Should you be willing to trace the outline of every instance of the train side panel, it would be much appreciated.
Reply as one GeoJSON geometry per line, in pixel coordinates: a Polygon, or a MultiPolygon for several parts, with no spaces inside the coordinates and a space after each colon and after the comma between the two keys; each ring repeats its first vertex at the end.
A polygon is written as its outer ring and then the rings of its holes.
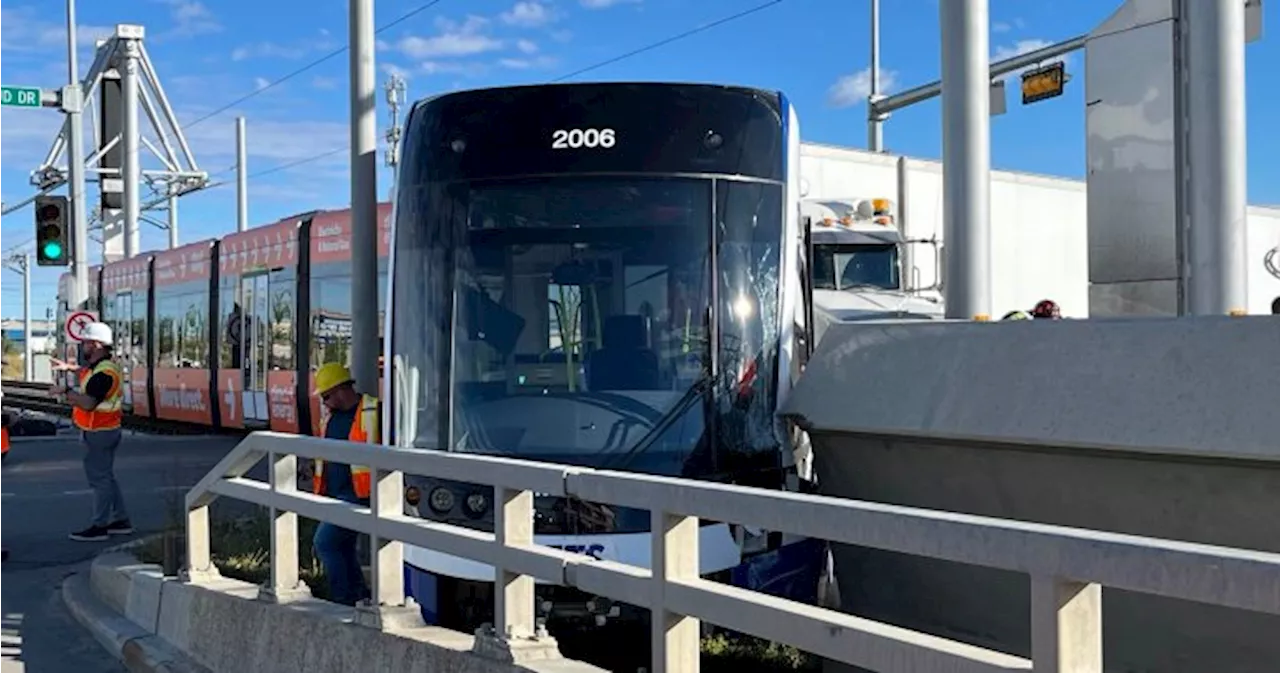
{"type": "MultiPolygon", "coordinates": [[[[309,355],[307,393],[310,407],[311,433],[319,436],[326,412],[315,394],[314,373],[323,362],[335,361],[350,365],[351,323],[351,222],[349,210],[317,213],[312,219],[310,231],[309,339],[305,352],[309,355]]],[[[378,275],[378,322],[381,338],[385,320],[387,263],[390,249],[391,207],[390,203],[379,203],[378,208],[378,275]]]]}
{"type": "Polygon", "coordinates": [[[156,253],[153,262],[153,289],[154,305],[152,386],[156,418],[212,426],[214,421],[210,375],[210,340],[214,331],[210,329],[213,240],[206,240],[178,248],[156,253]]]}
{"type": "Polygon", "coordinates": [[[114,358],[124,372],[124,410],[134,416],[147,417],[153,416],[148,396],[151,361],[149,336],[152,332],[150,317],[151,254],[144,254],[133,258],[104,265],[101,275],[101,320],[111,326],[115,343],[114,358]]]}
{"type": "Polygon", "coordinates": [[[218,329],[221,336],[215,388],[223,427],[273,430],[296,433],[300,430],[296,384],[296,292],[299,270],[299,246],[301,221],[291,219],[276,224],[229,235],[222,239],[218,255],[218,329]]]}

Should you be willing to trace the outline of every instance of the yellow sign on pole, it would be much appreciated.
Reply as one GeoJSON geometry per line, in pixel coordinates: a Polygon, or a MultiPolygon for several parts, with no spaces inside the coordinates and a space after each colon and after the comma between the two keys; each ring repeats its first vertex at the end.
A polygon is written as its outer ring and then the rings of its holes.
{"type": "Polygon", "coordinates": [[[1021,78],[1022,101],[1024,105],[1059,96],[1064,93],[1066,80],[1065,65],[1063,61],[1058,61],[1046,66],[1024,73],[1021,78]]]}

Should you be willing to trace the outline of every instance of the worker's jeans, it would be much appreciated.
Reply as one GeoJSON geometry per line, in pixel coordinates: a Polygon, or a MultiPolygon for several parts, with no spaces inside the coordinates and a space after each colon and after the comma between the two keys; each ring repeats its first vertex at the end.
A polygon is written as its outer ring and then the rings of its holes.
{"type": "Polygon", "coordinates": [[[88,483],[94,493],[93,516],[91,525],[101,527],[128,519],[120,488],[114,474],[114,462],[117,450],[122,440],[122,432],[119,428],[112,430],[87,431],[82,433],[82,439],[86,448],[83,460],[84,469],[88,483]]]}
{"type": "Polygon", "coordinates": [[[323,522],[318,525],[313,540],[315,551],[327,575],[330,591],[330,601],[344,605],[355,605],[358,601],[370,596],[365,581],[357,550],[359,533],[323,522]]]}

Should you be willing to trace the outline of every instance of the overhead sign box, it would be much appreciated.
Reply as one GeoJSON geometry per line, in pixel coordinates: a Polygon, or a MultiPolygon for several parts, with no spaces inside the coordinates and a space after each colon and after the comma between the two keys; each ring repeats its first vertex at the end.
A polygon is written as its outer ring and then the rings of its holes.
{"type": "Polygon", "coordinates": [[[1063,61],[1059,61],[1024,73],[1021,78],[1022,101],[1024,105],[1059,96],[1064,93],[1066,80],[1065,65],[1063,61]]]}

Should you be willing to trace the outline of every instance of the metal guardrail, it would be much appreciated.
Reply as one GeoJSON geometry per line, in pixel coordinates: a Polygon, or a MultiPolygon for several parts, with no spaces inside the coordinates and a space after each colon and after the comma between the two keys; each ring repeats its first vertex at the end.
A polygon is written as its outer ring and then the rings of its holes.
{"type": "Polygon", "coordinates": [[[700,620],[883,673],[942,671],[1101,671],[1102,667],[1102,586],[1280,615],[1280,554],[1246,550],[672,478],[597,470],[497,457],[411,450],[259,431],[248,436],[188,493],[187,498],[188,581],[198,582],[214,573],[210,552],[208,504],[221,496],[268,506],[273,511],[271,577],[262,597],[279,600],[299,591],[297,514],[372,535],[374,603],[389,607],[404,605],[402,542],[490,564],[496,568],[495,631],[508,646],[538,639],[534,615],[534,577],[653,610],[653,671],[698,671],[700,620]],[[1032,658],[1027,659],[702,579],[698,574],[698,518],[730,522],[839,542],[1025,573],[1031,580],[1032,658]],[[652,569],[628,566],[533,543],[533,493],[651,510],[652,514],[652,569]],[[495,533],[487,533],[405,516],[402,506],[404,472],[495,487],[495,533]],[[366,465],[376,470],[372,505],[362,507],[297,490],[297,457],[366,465]],[[264,457],[270,461],[270,482],[245,479],[244,474],[264,457]]]}

